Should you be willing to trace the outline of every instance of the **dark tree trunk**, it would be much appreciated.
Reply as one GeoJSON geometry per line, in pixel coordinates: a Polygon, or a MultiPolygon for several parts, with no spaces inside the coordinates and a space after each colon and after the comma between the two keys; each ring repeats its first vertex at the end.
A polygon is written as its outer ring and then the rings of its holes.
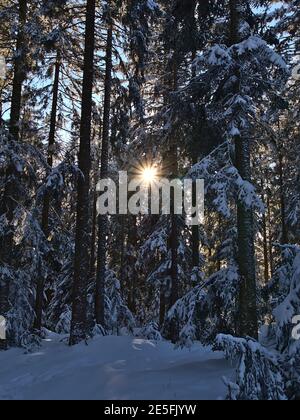
{"type": "Polygon", "coordinates": [[[271,201],[269,196],[268,195],[267,202],[267,207],[268,235],[269,258],[270,264],[271,277],[273,277],[274,271],[274,266],[273,247],[273,241],[272,228],[271,205],[271,201]]]}
{"type": "MultiPolygon", "coordinates": [[[[192,253],[193,267],[199,267],[200,265],[200,244],[199,231],[199,227],[198,225],[194,225],[193,227],[192,225],[192,253]]],[[[193,205],[196,205],[196,199],[197,201],[196,192],[196,182],[194,182],[193,185],[193,205]]],[[[197,159],[194,155],[193,161],[193,165],[197,164],[197,159]]]]}
{"type": "MultiPolygon", "coordinates": [[[[200,248],[199,231],[199,227],[197,224],[196,226],[192,226],[192,245],[193,263],[193,267],[199,267],[200,263],[200,248]]],[[[193,185],[193,204],[196,204],[197,197],[196,196],[196,182],[194,182],[193,185]]],[[[193,165],[196,165],[198,162],[198,156],[196,156],[196,152],[194,149],[192,159],[193,165]]],[[[193,60],[195,59],[196,55],[197,54],[193,52],[193,60]]],[[[195,75],[195,73],[193,73],[193,78],[195,75]]],[[[192,71],[195,72],[195,70],[192,71]]]]}
{"type": "Polygon", "coordinates": [[[280,194],[281,216],[281,226],[282,230],[281,235],[281,244],[285,246],[288,242],[288,231],[286,221],[286,205],[285,200],[284,179],[284,169],[283,156],[282,152],[280,152],[279,157],[279,172],[280,194]]]}
{"type": "Polygon", "coordinates": [[[26,49],[24,28],[26,23],[27,13],[27,0],[19,0],[18,4],[19,6],[19,30],[17,40],[14,67],[14,72],[13,85],[11,105],[10,122],[10,133],[15,140],[19,140],[20,126],[21,107],[22,97],[22,86],[24,81],[26,77],[26,65],[25,61],[26,55],[26,49]]]}
{"type": "Polygon", "coordinates": [[[160,324],[160,328],[164,328],[163,327],[165,321],[166,309],[166,293],[165,288],[166,287],[162,286],[160,288],[160,310],[159,314],[160,324]]]}
{"type": "MultiPolygon", "coordinates": [[[[171,199],[171,231],[170,238],[171,260],[171,268],[170,272],[171,282],[171,291],[168,309],[171,309],[179,299],[179,286],[178,263],[178,244],[179,246],[178,237],[178,217],[175,213],[174,208],[174,196],[171,199]]],[[[170,329],[170,340],[174,343],[178,342],[179,334],[179,327],[178,323],[176,319],[173,319],[169,327],[170,329]]],[[[165,296],[161,295],[161,304],[165,303],[164,302],[164,297],[165,296]]],[[[162,305],[161,310],[162,311],[165,311],[164,305],[162,305]]],[[[172,176],[175,177],[175,171],[172,176]]],[[[176,168],[177,166],[177,159],[176,161],[176,168]]],[[[161,313],[162,318],[162,312],[161,313]]]]}
{"type": "Polygon", "coordinates": [[[91,242],[91,246],[90,265],[90,279],[93,279],[95,275],[96,252],[96,248],[97,228],[97,192],[93,190],[92,198],[93,198],[92,219],[92,223],[91,242]]]}
{"type": "Polygon", "coordinates": [[[193,267],[199,267],[200,265],[200,254],[199,250],[200,250],[199,231],[199,226],[195,225],[196,226],[192,226],[192,251],[193,257],[192,255],[193,261],[193,267]]]}
{"type": "Polygon", "coordinates": [[[265,213],[263,216],[263,239],[264,259],[264,275],[265,283],[267,284],[269,281],[269,251],[268,244],[267,225],[267,219],[265,213]]]}
{"type": "MultiPolygon", "coordinates": [[[[52,106],[50,124],[50,128],[48,142],[48,153],[47,160],[50,171],[53,166],[53,155],[55,142],[57,111],[58,104],[59,84],[61,62],[60,59],[60,54],[58,51],[55,67],[55,71],[53,89],[52,106]]],[[[41,331],[42,325],[42,319],[44,299],[44,291],[45,279],[43,278],[41,273],[39,273],[37,281],[36,299],[35,308],[35,315],[34,330],[38,332],[41,331]]],[[[44,197],[43,203],[42,216],[42,231],[47,239],[49,235],[49,222],[50,204],[51,198],[49,193],[46,193],[44,197]]]]}
{"type": "MultiPolygon", "coordinates": [[[[97,249],[96,245],[97,241],[97,225],[98,227],[97,220],[98,222],[97,215],[97,189],[96,187],[99,179],[100,173],[99,166],[100,168],[100,159],[97,151],[97,156],[95,164],[94,173],[93,188],[92,197],[93,201],[92,218],[91,250],[90,263],[90,279],[94,281],[96,272],[96,266],[97,254],[96,256],[97,249]]],[[[100,125],[99,132],[99,142],[103,141],[102,140],[102,125],[100,125]]],[[[96,142],[94,147],[100,147],[96,142]]]]}
{"type": "Polygon", "coordinates": [[[239,5],[241,0],[230,0],[229,4],[230,12],[230,35],[229,42],[230,46],[235,44],[239,42],[239,31],[238,31],[240,19],[238,8],[239,5]]]}
{"type": "MultiPolygon", "coordinates": [[[[24,28],[26,23],[27,13],[27,1],[21,0],[18,2],[19,8],[19,27],[15,54],[13,86],[11,104],[11,110],[9,131],[14,140],[19,140],[19,132],[21,109],[22,86],[26,76],[25,65],[25,59],[26,55],[25,50],[25,39],[24,28]]],[[[15,256],[14,249],[14,233],[15,229],[13,221],[14,217],[14,212],[20,199],[18,184],[18,174],[12,164],[7,170],[5,176],[6,180],[5,185],[5,189],[0,207],[0,216],[5,214],[10,227],[7,234],[0,240],[0,264],[10,267],[13,265],[15,256]]],[[[4,274],[0,277],[0,315],[5,316],[9,309],[9,286],[10,278],[4,274]]],[[[0,350],[6,350],[8,346],[9,337],[4,340],[0,340],[0,350]]]]}
{"type": "Polygon", "coordinates": [[[170,240],[171,256],[172,260],[171,265],[171,280],[172,282],[171,287],[170,308],[176,303],[179,297],[179,290],[178,267],[178,235],[177,216],[173,214],[171,216],[171,233],[170,240]]]}
{"type": "MultiPolygon", "coordinates": [[[[178,218],[179,216],[175,214],[175,199],[174,190],[171,193],[171,213],[170,217],[171,229],[169,240],[169,245],[171,252],[171,267],[170,271],[171,283],[170,299],[169,302],[168,309],[172,308],[179,298],[179,287],[178,264],[178,248],[179,244],[178,237],[179,232],[178,225],[178,218]]],[[[175,179],[178,175],[178,162],[177,149],[174,145],[169,152],[170,160],[171,171],[170,175],[171,179],[175,179]]],[[[176,324],[172,325],[172,332],[171,334],[175,341],[175,339],[177,332],[176,324]]]]}
{"type": "Polygon", "coordinates": [[[129,279],[128,277],[127,282],[129,289],[128,305],[130,310],[134,313],[136,312],[136,289],[138,286],[138,274],[136,268],[136,254],[132,255],[133,251],[136,247],[138,243],[137,216],[133,216],[129,218],[130,224],[128,236],[128,245],[130,248],[129,250],[130,254],[128,258],[127,264],[129,265],[131,269],[129,279]]]}
{"type": "MultiPolygon", "coordinates": [[[[200,248],[199,231],[199,227],[200,226],[196,225],[192,227],[192,255],[193,267],[199,267],[200,263],[200,248]]],[[[198,157],[199,157],[197,152],[198,146],[199,148],[198,144],[193,144],[192,151],[192,164],[195,165],[198,163],[198,157]]],[[[193,204],[195,204],[197,199],[196,194],[196,182],[194,182],[193,185],[193,204]]],[[[192,54],[192,63],[196,59],[197,53],[195,49],[193,49],[192,54]]],[[[193,66],[192,71],[192,77],[195,78],[196,76],[196,68],[197,67],[193,66]]]]}
{"type": "Polygon", "coordinates": [[[87,315],[87,290],[90,267],[90,253],[91,239],[90,230],[91,226],[90,221],[90,181],[91,159],[91,127],[92,105],[92,99],[94,72],[95,29],[95,24],[96,0],[87,0],[84,63],[82,97],[82,108],[80,134],[79,168],[82,173],[78,180],[77,195],[77,213],[75,247],[75,257],[74,276],[72,316],[70,340],[70,345],[74,345],[86,339],[87,315]]]}
{"type": "MultiPolygon", "coordinates": [[[[254,244],[254,216],[253,211],[246,206],[244,202],[238,200],[237,205],[238,250],[238,258],[239,272],[241,280],[239,295],[239,317],[238,334],[243,337],[248,336],[258,339],[257,297],[256,278],[255,247],[254,244]]],[[[236,136],[235,140],[236,156],[236,166],[241,177],[246,181],[251,182],[251,148],[249,138],[240,136],[236,136]]],[[[230,28],[231,38],[230,42],[232,45],[239,42],[239,27],[240,17],[239,12],[240,0],[230,0],[230,28]]],[[[237,82],[236,87],[237,91],[234,93],[239,93],[239,85],[237,82]]],[[[238,69],[236,76],[240,78],[238,69]]]]}
{"type": "MultiPolygon", "coordinates": [[[[255,249],[254,242],[254,218],[253,211],[246,206],[243,202],[237,202],[237,209],[238,245],[238,257],[239,271],[241,278],[239,297],[239,325],[238,332],[241,337],[249,336],[255,339],[259,338],[258,337],[257,296],[256,279],[255,249]]],[[[248,139],[239,137],[236,140],[236,165],[240,175],[245,180],[251,182],[250,149],[250,143],[248,139]]]]}
{"type": "MultiPolygon", "coordinates": [[[[108,177],[109,154],[110,121],[111,99],[112,77],[112,63],[113,35],[113,23],[109,17],[107,36],[106,57],[105,93],[104,104],[103,129],[101,165],[101,179],[104,179],[108,177]]],[[[108,221],[108,217],[105,215],[98,215],[98,244],[97,267],[96,294],[96,323],[105,327],[105,283],[107,247],[108,221]]]]}
{"type": "Polygon", "coordinates": [[[125,290],[125,287],[129,286],[126,284],[125,286],[126,276],[125,271],[126,251],[127,251],[126,246],[126,238],[125,225],[128,221],[125,215],[121,215],[120,218],[120,225],[121,223],[120,232],[120,251],[119,249],[120,255],[120,269],[119,274],[120,278],[121,286],[124,290],[124,293],[128,292],[128,290],[125,290]]]}
{"type": "MultiPolygon", "coordinates": [[[[263,244],[264,264],[264,277],[265,283],[266,285],[269,281],[269,272],[270,274],[269,265],[269,247],[268,242],[267,221],[267,217],[266,213],[264,213],[262,221],[263,237],[263,244]]],[[[265,187],[263,179],[261,181],[262,197],[262,201],[265,202],[265,197],[264,193],[265,187]]]]}
{"type": "Polygon", "coordinates": [[[2,117],[3,117],[3,91],[1,83],[2,83],[1,78],[0,80],[0,128],[2,128],[4,121],[2,117]]]}
{"type": "MultiPolygon", "coordinates": [[[[58,106],[59,84],[60,77],[61,61],[60,54],[58,51],[55,67],[54,83],[53,88],[52,108],[51,113],[50,128],[48,142],[48,152],[47,161],[50,169],[54,168],[53,167],[53,161],[55,141],[56,130],[57,110],[58,106]]],[[[43,205],[42,220],[42,229],[47,239],[49,235],[49,216],[50,202],[50,198],[49,194],[46,194],[43,205]]]]}
{"type": "MultiPolygon", "coordinates": [[[[170,238],[171,260],[171,293],[169,307],[171,308],[177,301],[179,297],[179,289],[178,266],[178,244],[179,246],[178,237],[178,217],[175,213],[175,194],[174,190],[171,196],[171,231],[170,238]]],[[[178,153],[176,144],[175,140],[175,145],[171,146],[170,153],[170,171],[171,179],[175,179],[178,175],[178,153]]],[[[178,89],[178,75],[177,52],[174,56],[173,70],[173,74],[172,87],[174,92],[178,89]]],[[[176,138],[176,134],[174,133],[174,134],[176,138]]]]}
{"type": "MultiPolygon", "coordinates": [[[[9,283],[8,279],[1,278],[0,281],[0,316],[5,316],[9,309],[8,301],[9,287],[9,283]]],[[[7,339],[0,339],[0,351],[3,350],[7,350],[8,344],[8,343],[7,339]]]]}
{"type": "MultiPolygon", "coordinates": [[[[222,239],[220,238],[223,238],[223,231],[222,218],[220,214],[218,212],[218,228],[219,240],[219,244],[222,245],[222,239]]],[[[220,271],[222,267],[221,261],[221,257],[219,255],[216,262],[217,266],[217,271],[220,271]]]]}

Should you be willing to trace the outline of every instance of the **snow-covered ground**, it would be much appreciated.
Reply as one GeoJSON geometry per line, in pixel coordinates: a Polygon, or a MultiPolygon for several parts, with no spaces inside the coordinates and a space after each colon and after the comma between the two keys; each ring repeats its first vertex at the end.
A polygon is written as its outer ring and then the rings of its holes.
{"type": "Polygon", "coordinates": [[[170,343],[160,342],[156,343],[130,337],[100,337],[90,342],[88,346],[82,344],[72,348],[67,347],[65,343],[61,342],[62,337],[50,334],[39,351],[31,354],[25,354],[20,350],[16,349],[0,353],[0,399],[58,400],[62,399],[73,400],[147,400],[151,399],[158,400],[215,400],[224,398],[226,391],[222,381],[222,376],[232,377],[233,370],[224,359],[222,353],[214,353],[209,349],[196,344],[192,349],[176,350],[170,343]]]}

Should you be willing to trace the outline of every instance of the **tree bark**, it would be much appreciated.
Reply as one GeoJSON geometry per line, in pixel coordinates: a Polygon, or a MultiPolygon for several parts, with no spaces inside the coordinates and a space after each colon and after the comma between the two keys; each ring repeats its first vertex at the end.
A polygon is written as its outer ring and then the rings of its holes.
{"type": "Polygon", "coordinates": [[[95,275],[96,252],[96,248],[97,228],[97,195],[96,191],[93,191],[92,194],[93,203],[92,210],[92,224],[91,241],[91,245],[90,266],[90,279],[93,279],[95,275]]]}
{"type": "MultiPolygon", "coordinates": [[[[53,88],[52,105],[51,114],[49,135],[48,140],[48,152],[47,161],[50,171],[53,167],[53,158],[55,142],[56,127],[57,111],[58,105],[59,83],[61,63],[60,54],[58,50],[56,59],[55,70],[53,88]]],[[[35,306],[35,321],[33,327],[35,331],[40,332],[42,327],[42,321],[44,298],[44,292],[45,280],[40,272],[37,281],[36,299],[35,306]]],[[[46,191],[43,202],[42,217],[42,230],[46,239],[49,235],[49,224],[50,204],[51,198],[50,194],[46,191]]]]}
{"type": "Polygon", "coordinates": [[[264,213],[262,222],[263,224],[263,239],[264,259],[264,275],[265,283],[268,284],[269,280],[269,253],[268,244],[267,225],[267,219],[265,214],[264,213]]]}
{"type": "Polygon", "coordinates": [[[96,0],[87,0],[86,15],[85,44],[82,96],[81,124],[80,131],[79,168],[82,174],[78,179],[77,194],[77,214],[76,227],[75,250],[74,282],[73,287],[73,302],[70,341],[70,345],[75,345],[86,339],[87,317],[87,290],[90,265],[90,254],[91,238],[90,231],[91,227],[90,220],[90,207],[89,203],[90,197],[91,146],[91,133],[92,101],[94,70],[95,28],[96,0]]]}
{"type": "Polygon", "coordinates": [[[131,268],[131,276],[127,279],[127,283],[129,288],[128,307],[135,314],[137,305],[136,298],[136,289],[138,286],[138,273],[136,269],[136,255],[134,251],[138,243],[138,238],[137,217],[133,215],[130,219],[130,226],[128,236],[128,244],[130,256],[126,258],[128,259],[127,264],[129,264],[131,268]],[[134,255],[131,254],[134,252],[134,255]]]}
{"type": "Polygon", "coordinates": [[[270,269],[271,273],[271,277],[273,277],[274,271],[274,265],[273,246],[273,241],[272,228],[271,205],[271,201],[269,196],[268,195],[267,202],[267,207],[268,235],[269,253],[270,269]]]}
{"type": "MultiPolygon", "coordinates": [[[[200,242],[199,231],[199,227],[198,225],[194,225],[193,227],[192,225],[192,257],[193,267],[199,267],[200,265],[200,242]]],[[[196,182],[193,182],[193,205],[196,205],[197,196],[196,195],[196,182]]],[[[198,160],[195,155],[193,158],[193,165],[196,165],[198,160]]]]}
{"type": "Polygon", "coordinates": [[[171,267],[171,278],[172,282],[171,289],[170,308],[176,303],[179,297],[179,290],[178,267],[178,229],[177,224],[176,215],[172,214],[171,217],[171,225],[172,223],[171,234],[170,242],[171,250],[171,256],[172,260],[171,267]]]}
{"type": "MultiPolygon", "coordinates": [[[[56,126],[58,104],[59,86],[60,77],[61,61],[60,53],[58,50],[57,57],[55,67],[55,71],[53,89],[53,94],[51,115],[49,136],[48,141],[48,152],[47,161],[50,169],[54,168],[53,167],[54,148],[55,144],[56,126]]],[[[49,233],[49,219],[50,199],[50,195],[46,194],[43,205],[42,220],[42,228],[44,233],[47,239],[49,233]]]]}
{"type": "Polygon", "coordinates": [[[281,237],[281,244],[285,246],[288,242],[288,231],[286,221],[286,205],[285,201],[284,180],[284,170],[283,155],[281,151],[280,150],[279,157],[279,172],[280,194],[281,216],[281,230],[282,228],[281,237]]]}
{"type": "Polygon", "coordinates": [[[11,105],[10,122],[9,130],[11,135],[15,140],[19,141],[20,125],[21,108],[22,96],[22,88],[26,75],[26,62],[25,64],[26,52],[25,37],[24,28],[26,23],[27,15],[27,0],[19,0],[18,4],[19,6],[19,28],[15,55],[14,68],[14,72],[13,85],[11,105]]]}
{"type": "MultiPolygon", "coordinates": [[[[19,140],[19,130],[21,110],[22,86],[26,76],[25,67],[25,43],[24,28],[26,23],[27,13],[27,1],[23,0],[19,0],[19,25],[15,56],[13,86],[11,104],[11,110],[9,131],[14,140],[19,140]]],[[[14,213],[17,206],[17,201],[20,200],[18,184],[18,175],[12,163],[6,171],[5,178],[5,189],[2,201],[0,204],[0,216],[5,215],[10,226],[6,235],[1,238],[0,245],[0,264],[9,268],[13,266],[14,260],[14,233],[15,229],[14,222],[14,213]]],[[[9,284],[10,280],[9,276],[2,274],[0,281],[0,315],[5,316],[9,309],[9,284]]],[[[6,350],[8,347],[9,336],[6,340],[0,340],[0,350],[6,350]]]]}
{"type": "MultiPolygon", "coordinates": [[[[97,249],[96,245],[97,241],[97,229],[98,225],[97,212],[97,189],[96,187],[99,179],[100,173],[100,156],[97,151],[94,172],[93,188],[92,195],[93,200],[92,219],[92,224],[91,245],[90,268],[90,279],[93,280],[96,274],[97,249]]],[[[99,133],[98,137],[100,142],[95,142],[95,147],[100,147],[100,143],[102,140],[102,123],[99,128],[99,133]]]]}
{"type": "MultiPolygon", "coordinates": [[[[239,305],[238,334],[242,337],[249,336],[257,340],[258,336],[257,298],[256,277],[255,249],[254,242],[254,215],[252,210],[248,208],[244,202],[238,200],[237,205],[238,250],[238,260],[239,272],[241,280],[239,294],[239,305]]],[[[242,179],[251,183],[251,151],[250,140],[245,136],[235,136],[236,162],[236,166],[242,179]]],[[[239,30],[240,16],[239,12],[240,0],[230,0],[230,41],[232,45],[240,41],[239,36],[239,30]]],[[[236,93],[239,94],[239,83],[236,83],[236,93]]],[[[240,77],[239,70],[237,69],[236,74],[239,81],[240,77]]]]}
{"type": "Polygon", "coordinates": [[[160,288],[160,303],[159,318],[160,328],[164,328],[163,327],[165,321],[166,309],[166,294],[165,287],[162,285],[160,288]]]}
{"type": "MultiPolygon", "coordinates": [[[[8,303],[9,287],[9,280],[4,278],[0,279],[0,314],[1,316],[5,316],[9,309],[8,303]]],[[[6,339],[0,339],[0,351],[5,350],[7,350],[8,346],[8,340],[6,339]]]]}
{"type": "MultiPolygon", "coordinates": [[[[249,336],[255,339],[259,338],[258,337],[257,296],[256,279],[255,248],[254,243],[254,218],[253,211],[247,207],[244,203],[239,201],[237,205],[238,248],[238,257],[239,271],[241,278],[239,297],[239,321],[238,332],[241,337],[249,336]]],[[[235,141],[236,151],[236,165],[240,175],[245,180],[251,182],[250,149],[250,143],[248,139],[239,137],[235,141]]]]}
{"type": "MultiPolygon", "coordinates": [[[[101,164],[101,179],[104,179],[108,177],[109,156],[109,141],[111,101],[112,77],[112,70],[113,28],[113,24],[110,16],[108,23],[107,37],[106,56],[105,92],[104,103],[103,130],[101,164]]],[[[105,283],[106,269],[107,251],[108,215],[98,215],[98,243],[97,266],[96,293],[95,305],[96,315],[96,323],[105,327],[105,283]]]]}
{"type": "MultiPolygon", "coordinates": [[[[264,264],[264,276],[265,284],[268,284],[269,280],[269,272],[270,274],[269,265],[269,249],[268,242],[267,221],[267,216],[265,212],[263,215],[262,223],[263,235],[263,244],[264,264]]],[[[261,181],[262,197],[262,201],[265,202],[265,197],[264,190],[265,192],[265,187],[263,179],[261,181]]]]}
{"type": "MultiPolygon", "coordinates": [[[[171,194],[171,229],[170,238],[171,260],[171,295],[169,305],[169,309],[176,303],[179,297],[179,290],[178,267],[178,224],[177,217],[178,217],[175,213],[175,200],[174,191],[171,194]]],[[[170,154],[172,161],[172,171],[171,178],[176,178],[178,170],[177,165],[177,149],[172,147],[170,154]]]]}
{"type": "MultiPolygon", "coordinates": [[[[171,195],[171,234],[170,238],[171,258],[171,287],[170,308],[176,303],[179,297],[179,289],[178,266],[178,244],[179,246],[178,237],[178,217],[175,213],[175,191],[171,195]]],[[[176,140],[175,143],[170,149],[171,167],[171,178],[174,179],[178,176],[178,153],[176,144],[176,140]]],[[[174,60],[173,67],[173,80],[172,87],[174,92],[178,89],[178,74],[177,53],[175,52],[173,59],[174,60]]]]}

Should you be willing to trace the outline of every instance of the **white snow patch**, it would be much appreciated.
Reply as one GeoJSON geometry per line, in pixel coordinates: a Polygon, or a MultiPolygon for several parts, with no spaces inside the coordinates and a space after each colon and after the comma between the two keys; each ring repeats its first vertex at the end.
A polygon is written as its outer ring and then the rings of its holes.
{"type": "Polygon", "coordinates": [[[222,380],[223,376],[231,376],[233,371],[221,353],[212,352],[210,348],[205,348],[198,344],[194,345],[191,350],[175,350],[171,344],[165,341],[155,342],[129,337],[98,337],[87,345],[82,344],[72,348],[67,347],[61,340],[63,336],[50,334],[36,353],[25,355],[19,348],[0,353],[0,400],[107,400],[207,400],[216,400],[224,398],[226,390],[222,380]]]}

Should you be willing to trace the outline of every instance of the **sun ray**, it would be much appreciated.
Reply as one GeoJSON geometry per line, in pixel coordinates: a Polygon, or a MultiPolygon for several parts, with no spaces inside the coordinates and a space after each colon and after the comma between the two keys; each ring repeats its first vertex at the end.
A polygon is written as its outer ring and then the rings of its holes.
{"type": "Polygon", "coordinates": [[[145,184],[150,185],[156,181],[157,179],[158,174],[157,169],[153,166],[147,166],[142,169],[141,176],[142,179],[145,184]]]}

